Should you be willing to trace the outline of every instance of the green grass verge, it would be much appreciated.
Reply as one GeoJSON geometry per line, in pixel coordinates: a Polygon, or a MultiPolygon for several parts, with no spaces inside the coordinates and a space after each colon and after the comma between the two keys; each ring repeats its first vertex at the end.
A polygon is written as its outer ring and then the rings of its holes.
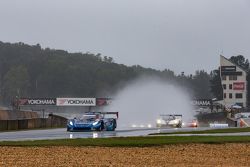
{"type": "Polygon", "coordinates": [[[158,135],[173,134],[205,134],[220,133],[235,133],[246,132],[250,132],[250,128],[249,127],[247,128],[234,128],[218,129],[205,130],[189,131],[183,131],[173,132],[159,133],[155,133],[149,135],[158,135]]]}
{"type": "Polygon", "coordinates": [[[178,144],[201,143],[218,144],[229,143],[250,143],[250,136],[151,136],[147,137],[132,137],[102,138],[98,138],[94,139],[90,138],[86,139],[67,139],[49,140],[27,141],[8,141],[0,142],[0,146],[20,146],[24,147],[29,146],[36,146],[40,147],[47,146],[90,146],[113,147],[142,147],[159,146],[171,144],[178,144]]]}

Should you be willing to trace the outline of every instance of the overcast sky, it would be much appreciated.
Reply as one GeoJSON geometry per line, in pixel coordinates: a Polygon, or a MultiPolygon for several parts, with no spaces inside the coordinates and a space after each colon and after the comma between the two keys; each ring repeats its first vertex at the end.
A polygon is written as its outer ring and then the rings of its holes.
{"type": "Polygon", "coordinates": [[[22,42],[33,45],[39,43],[43,48],[47,47],[66,50],[73,52],[84,52],[100,53],[104,56],[109,56],[114,58],[115,62],[128,65],[138,64],[143,66],[162,70],[166,68],[173,70],[177,74],[184,70],[186,74],[194,73],[194,71],[204,69],[207,71],[217,68],[219,64],[219,56],[222,52],[225,57],[241,54],[250,59],[250,0],[0,0],[0,41],[7,42],[22,42]]]}

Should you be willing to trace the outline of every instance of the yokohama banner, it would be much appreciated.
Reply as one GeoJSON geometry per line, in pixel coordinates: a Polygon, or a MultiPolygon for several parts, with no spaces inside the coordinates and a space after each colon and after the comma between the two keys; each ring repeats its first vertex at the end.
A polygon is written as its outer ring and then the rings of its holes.
{"type": "Polygon", "coordinates": [[[192,105],[197,106],[211,106],[212,104],[212,100],[210,99],[196,99],[192,101],[192,105]]]}
{"type": "Polygon", "coordinates": [[[56,105],[56,98],[20,98],[18,102],[19,102],[19,105],[56,105]]]}
{"type": "Polygon", "coordinates": [[[57,98],[56,101],[56,105],[59,106],[96,106],[96,98],[57,98]]]}

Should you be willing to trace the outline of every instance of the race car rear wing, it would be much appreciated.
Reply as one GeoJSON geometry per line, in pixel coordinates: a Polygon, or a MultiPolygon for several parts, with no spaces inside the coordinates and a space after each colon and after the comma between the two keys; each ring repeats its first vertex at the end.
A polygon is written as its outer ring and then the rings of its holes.
{"type": "Polygon", "coordinates": [[[115,114],[118,120],[118,112],[88,112],[85,114],[95,114],[93,115],[97,114],[110,115],[114,115],[115,114]]]}
{"type": "Polygon", "coordinates": [[[117,120],[119,115],[118,112],[99,112],[105,115],[106,114],[116,114],[117,118],[117,120]]]}

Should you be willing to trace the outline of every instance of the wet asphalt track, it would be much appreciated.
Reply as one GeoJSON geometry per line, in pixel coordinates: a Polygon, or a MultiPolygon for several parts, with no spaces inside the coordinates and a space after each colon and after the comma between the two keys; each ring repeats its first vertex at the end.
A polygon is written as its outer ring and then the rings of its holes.
{"type": "Polygon", "coordinates": [[[0,135],[0,141],[10,141],[29,140],[33,140],[54,139],[61,139],[82,138],[97,138],[114,137],[118,137],[139,136],[145,136],[151,133],[166,132],[172,132],[180,130],[194,130],[194,128],[171,128],[167,129],[149,128],[140,128],[134,129],[136,128],[122,129],[118,129],[115,131],[104,131],[100,132],[96,131],[78,132],[68,132],[67,133],[66,128],[59,128],[61,129],[56,129],[36,130],[14,131],[15,132],[1,132],[0,135]]]}
{"type": "MultiPolygon", "coordinates": [[[[13,132],[1,132],[0,135],[0,141],[15,141],[30,140],[34,140],[55,139],[64,139],[85,138],[99,138],[114,137],[118,137],[139,136],[146,136],[151,133],[166,132],[186,131],[201,130],[212,129],[210,128],[203,128],[199,127],[201,128],[176,128],[160,129],[156,128],[132,129],[126,129],[113,131],[91,132],[67,132],[65,128],[56,129],[38,130],[17,131],[13,132]]],[[[238,133],[216,134],[193,134],[191,135],[198,136],[205,136],[203,135],[215,136],[224,135],[222,136],[231,135],[245,135],[250,136],[250,132],[246,132],[248,133],[238,133]]],[[[175,136],[190,136],[190,134],[179,134],[175,136]]]]}

